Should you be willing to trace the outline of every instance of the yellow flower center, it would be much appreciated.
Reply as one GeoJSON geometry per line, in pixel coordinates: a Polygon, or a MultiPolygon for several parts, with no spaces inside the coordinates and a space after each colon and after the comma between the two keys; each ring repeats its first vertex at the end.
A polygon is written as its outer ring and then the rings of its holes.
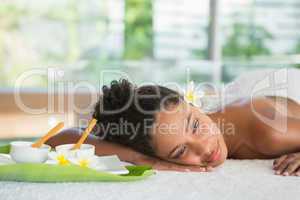
{"type": "Polygon", "coordinates": [[[186,93],[186,97],[187,101],[194,103],[196,99],[196,96],[193,91],[189,91],[186,93]]]}
{"type": "Polygon", "coordinates": [[[58,155],[57,158],[58,164],[61,165],[65,165],[69,164],[69,162],[64,155],[58,155]]]}
{"type": "Polygon", "coordinates": [[[89,167],[90,163],[90,160],[86,159],[83,159],[79,160],[79,166],[82,167],[89,167]]]}

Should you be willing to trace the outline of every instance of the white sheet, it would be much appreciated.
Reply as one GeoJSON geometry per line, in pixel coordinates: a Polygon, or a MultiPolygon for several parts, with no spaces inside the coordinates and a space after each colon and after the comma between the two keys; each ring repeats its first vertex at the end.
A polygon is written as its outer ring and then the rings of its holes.
{"type": "Polygon", "coordinates": [[[221,200],[242,200],[268,200],[299,199],[300,195],[300,177],[286,177],[274,175],[271,168],[272,164],[272,160],[227,160],[224,165],[220,167],[213,172],[201,173],[159,172],[155,175],[142,181],[133,182],[111,183],[57,183],[49,184],[2,182],[0,184],[0,199],[7,200],[59,200],[63,199],[80,200],[84,199],[89,200],[101,200],[120,199],[131,200],[135,199],[142,200],[152,200],[156,199],[167,200],[198,199],[221,200]]]}

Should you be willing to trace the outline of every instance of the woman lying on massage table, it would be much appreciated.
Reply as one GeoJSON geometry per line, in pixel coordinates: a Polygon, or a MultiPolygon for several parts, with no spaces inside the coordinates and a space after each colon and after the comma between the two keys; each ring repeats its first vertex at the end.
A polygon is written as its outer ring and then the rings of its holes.
{"type": "MultiPolygon", "coordinates": [[[[225,162],[226,158],[241,159],[275,159],[273,167],[277,175],[293,175],[300,176],[300,106],[295,102],[289,99],[274,97],[263,97],[252,99],[240,99],[211,114],[206,114],[199,108],[188,102],[177,92],[162,86],[152,85],[137,87],[124,79],[119,81],[113,81],[110,86],[102,87],[103,93],[96,105],[93,115],[99,122],[86,142],[96,146],[96,154],[101,155],[117,154],[121,160],[137,164],[146,164],[160,170],[195,171],[209,171],[225,162]],[[286,109],[284,107],[286,101],[286,109]]],[[[51,146],[67,143],[74,143],[80,137],[81,129],[67,129],[48,141],[51,146]]]]}

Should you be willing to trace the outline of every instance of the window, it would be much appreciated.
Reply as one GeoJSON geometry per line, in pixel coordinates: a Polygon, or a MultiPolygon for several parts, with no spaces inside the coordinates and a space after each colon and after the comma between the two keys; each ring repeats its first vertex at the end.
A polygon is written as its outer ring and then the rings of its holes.
{"type": "MultiPolygon", "coordinates": [[[[51,67],[62,68],[67,72],[69,77],[73,77],[77,79],[82,79],[81,71],[85,72],[84,77],[92,76],[96,69],[109,60],[113,61],[122,58],[124,22],[123,24],[124,6],[124,2],[121,0],[107,1],[109,0],[97,1],[56,0],[52,1],[6,1],[0,4],[0,13],[1,17],[0,24],[0,61],[1,81],[1,87],[13,86],[16,79],[22,72],[34,68],[44,68],[51,67]]],[[[45,86],[47,77],[44,76],[25,81],[26,86],[31,87],[38,87],[45,86]]]]}
{"type": "Polygon", "coordinates": [[[281,1],[277,0],[226,0],[221,7],[221,19],[222,33],[224,36],[222,41],[223,47],[222,51],[223,57],[223,79],[226,81],[246,70],[270,67],[272,68],[281,67],[293,67],[299,65],[300,24],[298,19],[300,15],[300,2],[296,0],[281,1]]]}
{"type": "MultiPolygon", "coordinates": [[[[154,1],[148,0],[141,1],[135,0],[93,0],[89,1],[61,0],[39,2],[28,1],[6,1],[0,5],[0,13],[1,17],[0,24],[0,55],[1,87],[13,87],[16,79],[24,72],[31,69],[53,67],[63,69],[66,73],[65,77],[74,80],[89,80],[97,84],[99,79],[99,73],[104,70],[120,70],[126,73],[134,72],[137,76],[133,77],[137,82],[151,81],[148,75],[149,70],[153,71],[153,67],[157,71],[155,75],[156,81],[169,80],[184,80],[185,66],[185,60],[197,60],[206,58],[208,15],[208,1],[199,1],[189,0],[185,1],[173,0],[154,1]],[[171,77],[169,70],[174,72],[171,77]]],[[[37,76],[25,81],[24,87],[45,87],[47,83],[47,76],[37,76]]],[[[203,66],[203,70],[196,70],[196,73],[209,75],[207,66],[203,66]]],[[[198,63],[192,62],[190,68],[202,68],[198,63]]],[[[116,77],[112,75],[104,77],[108,81],[116,77]]]]}
{"type": "MultiPolygon", "coordinates": [[[[119,70],[130,75],[135,82],[154,81],[160,83],[171,81],[186,83],[187,73],[191,74],[190,78],[199,81],[221,80],[227,82],[242,72],[246,70],[264,67],[276,67],[299,66],[300,42],[300,25],[298,19],[300,15],[300,3],[296,0],[281,1],[277,0],[205,0],[201,1],[195,0],[98,0],[83,1],[69,0],[24,1],[6,0],[0,4],[0,87],[14,87],[15,81],[24,72],[32,69],[54,67],[65,71],[64,79],[77,80],[88,80],[98,85],[101,72],[105,70],[119,70]],[[220,54],[220,58],[212,59],[211,49],[220,54]],[[221,40],[211,41],[212,36],[216,36],[221,40]],[[211,12],[211,6],[216,6],[215,12],[211,12]],[[217,29],[211,28],[211,22],[217,29]]],[[[47,76],[36,76],[24,81],[23,87],[47,87],[47,76]]],[[[112,73],[105,76],[104,84],[121,75],[112,73]]]]}

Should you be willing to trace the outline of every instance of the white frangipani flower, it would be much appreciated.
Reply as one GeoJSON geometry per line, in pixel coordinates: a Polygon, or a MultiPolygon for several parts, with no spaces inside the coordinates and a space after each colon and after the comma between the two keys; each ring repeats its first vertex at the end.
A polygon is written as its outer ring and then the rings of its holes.
{"type": "Polygon", "coordinates": [[[50,159],[49,163],[54,164],[62,165],[66,165],[70,164],[69,157],[71,156],[66,152],[59,152],[59,153],[55,151],[53,151],[48,153],[48,156],[50,159]]]}
{"type": "Polygon", "coordinates": [[[184,96],[185,100],[189,103],[191,103],[195,105],[196,106],[201,107],[201,105],[198,105],[202,103],[199,100],[199,98],[203,96],[203,93],[202,92],[197,93],[195,89],[195,86],[193,81],[190,81],[187,86],[187,89],[184,96]]]}
{"type": "Polygon", "coordinates": [[[84,152],[81,152],[77,150],[70,150],[68,151],[53,151],[48,154],[49,160],[46,162],[49,164],[65,165],[69,165],[70,164],[79,166],[83,168],[89,168],[97,170],[104,170],[106,167],[102,164],[99,161],[98,156],[84,152]]]}
{"type": "Polygon", "coordinates": [[[79,166],[84,168],[88,168],[97,169],[98,165],[98,161],[97,156],[93,155],[94,156],[78,156],[78,155],[75,157],[71,157],[70,160],[71,163],[79,166]]]}

